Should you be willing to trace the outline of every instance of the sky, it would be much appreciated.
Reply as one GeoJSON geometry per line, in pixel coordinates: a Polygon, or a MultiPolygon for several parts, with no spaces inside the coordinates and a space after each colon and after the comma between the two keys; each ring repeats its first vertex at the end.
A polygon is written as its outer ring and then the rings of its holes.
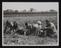
{"type": "Polygon", "coordinates": [[[47,11],[51,9],[53,9],[57,11],[58,11],[59,7],[58,9],[59,5],[59,3],[57,2],[2,2],[2,8],[3,10],[10,9],[16,10],[20,11],[26,9],[26,10],[30,10],[30,8],[33,8],[37,10],[35,11],[47,11]]]}

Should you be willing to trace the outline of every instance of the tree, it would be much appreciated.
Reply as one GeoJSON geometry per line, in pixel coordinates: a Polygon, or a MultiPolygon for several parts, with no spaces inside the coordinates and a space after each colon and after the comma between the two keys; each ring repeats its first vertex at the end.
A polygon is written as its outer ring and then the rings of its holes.
{"type": "Polygon", "coordinates": [[[51,9],[50,12],[58,12],[55,10],[51,9]]]}
{"type": "Polygon", "coordinates": [[[5,10],[4,9],[4,13],[10,13],[15,12],[13,10],[9,9],[5,10]]]}
{"type": "Polygon", "coordinates": [[[15,10],[15,13],[18,13],[18,10],[15,10]]]}
{"type": "Polygon", "coordinates": [[[26,12],[26,9],[24,9],[23,12],[26,12]]]}
{"type": "Polygon", "coordinates": [[[31,8],[30,7],[30,12],[32,12],[36,9],[31,8]]]}

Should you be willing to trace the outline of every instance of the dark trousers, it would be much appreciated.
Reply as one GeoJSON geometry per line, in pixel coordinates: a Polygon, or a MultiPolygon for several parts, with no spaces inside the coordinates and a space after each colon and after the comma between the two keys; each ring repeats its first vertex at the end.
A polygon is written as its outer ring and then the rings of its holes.
{"type": "Polygon", "coordinates": [[[47,36],[50,36],[54,34],[53,30],[50,28],[48,29],[46,29],[45,32],[47,36]]]}

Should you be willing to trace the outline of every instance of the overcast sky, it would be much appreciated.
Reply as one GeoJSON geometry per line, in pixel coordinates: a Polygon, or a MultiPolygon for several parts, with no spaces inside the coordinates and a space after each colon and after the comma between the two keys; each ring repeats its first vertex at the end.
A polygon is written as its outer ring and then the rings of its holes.
{"type": "Polygon", "coordinates": [[[3,2],[2,5],[3,10],[10,9],[17,10],[21,11],[19,10],[25,10],[23,9],[30,10],[28,9],[33,8],[37,10],[38,11],[47,11],[51,9],[53,9],[57,11],[58,11],[59,4],[57,3],[59,2],[3,2]]]}

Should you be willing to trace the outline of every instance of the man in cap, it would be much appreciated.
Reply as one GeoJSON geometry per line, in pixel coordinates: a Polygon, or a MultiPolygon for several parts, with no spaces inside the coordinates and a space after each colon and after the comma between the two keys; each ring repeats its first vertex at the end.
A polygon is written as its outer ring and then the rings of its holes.
{"type": "Polygon", "coordinates": [[[54,24],[48,20],[46,20],[46,28],[45,26],[46,32],[48,36],[53,35],[56,33],[56,28],[54,24]]]}

